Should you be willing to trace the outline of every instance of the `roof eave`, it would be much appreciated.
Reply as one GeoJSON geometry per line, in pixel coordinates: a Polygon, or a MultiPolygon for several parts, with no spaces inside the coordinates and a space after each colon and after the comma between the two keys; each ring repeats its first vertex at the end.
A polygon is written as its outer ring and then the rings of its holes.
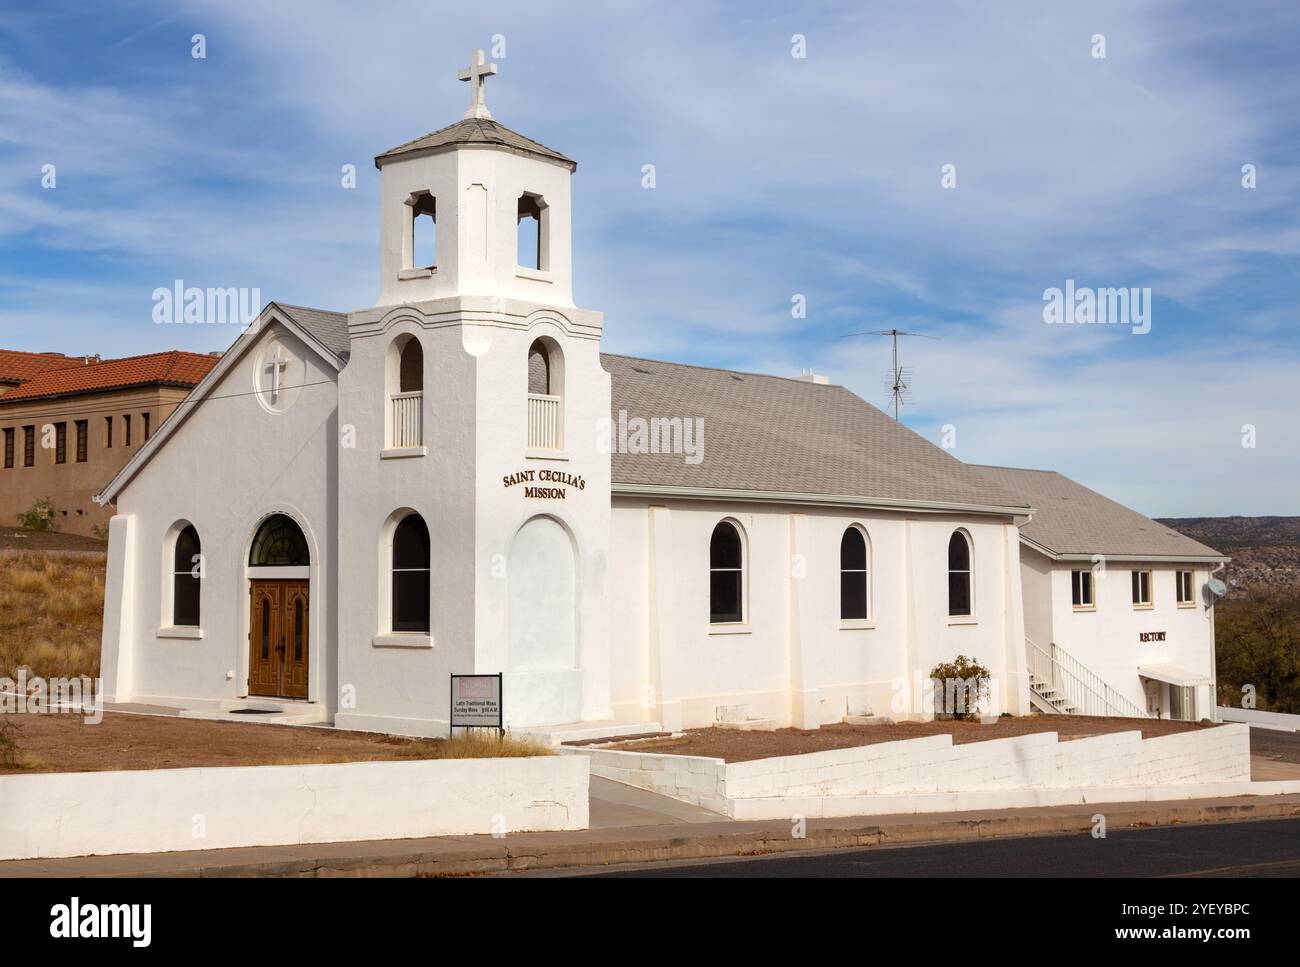
{"type": "Polygon", "coordinates": [[[10,394],[0,395],[0,406],[77,396],[88,396],[151,388],[177,388],[189,390],[198,385],[199,382],[159,379],[97,387],[28,395],[14,396],[10,394]]]}
{"type": "Polygon", "coordinates": [[[1097,552],[1062,552],[1051,549],[1021,534],[1021,543],[1054,561],[1067,562],[1093,562],[1100,557],[1109,562],[1134,563],[1227,563],[1232,558],[1219,554],[1116,554],[1097,552]]]}
{"type": "Polygon", "coordinates": [[[613,496],[668,497],[693,500],[722,500],[792,504],[808,506],[843,507],[929,513],[966,513],[999,516],[1020,516],[1034,512],[1032,507],[1025,506],[1007,506],[972,503],[869,497],[858,495],[842,495],[757,491],[723,488],[703,488],[637,483],[614,483],[611,488],[613,496]]]}
{"type": "Polygon", "coordinates": [[[548,162],[568,169],[571,173],[576,171],[577,163],[571,159],[517,146],[492,142],[453,142],[445,144],[407,149],[395,149],[374,157],[374,164],[377,169],[382,170],[382,163],[399,158],[405,159],[436,154],[461,149],[490,149],[503,151],[548,162]]]}

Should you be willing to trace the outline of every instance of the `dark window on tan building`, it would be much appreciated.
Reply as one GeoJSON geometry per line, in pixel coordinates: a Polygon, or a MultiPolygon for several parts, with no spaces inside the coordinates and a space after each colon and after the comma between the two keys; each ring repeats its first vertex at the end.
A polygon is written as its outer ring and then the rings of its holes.
{"type": "Polygon", "coordinates": [[[105,419],[106,428],[105,441],[105,448],[113,448],[113,417],[108,415],[105,419]]]}
{"type": "Polygon", "coordinates": [[[24,467],[34,467],[35,438],[35,425],[27,425],[23,427],[24,435],[24,467]]]}
{"type": "Polygon", "coordinates": [[[4,429],[4,469],[13,468],[15,459],[15,431],[13,427],[4,429]]]}
{"type": "Polygon", "coordinates": [[[55,424],[55,464],[62,464],[66,463],[67,453],[67,426],[66,422],[59,422],[55,424]]]}
{"type": "Polygon", "coordinates": [[[88,454],[88,421],[84,420],[75,421],[76,437],[76,462],[81,463],[87,462],[88,454]]]}
{"type": "Polygon", "coordinates": [[[149,439],[151,430],[151,414],[147,412],[142,414],[143,436],[143,440],[146,441],[149,439]]]}
{"type": "Polygon", "coordinates": [[[124,440],[123,445],[129,447],[131,444],[131,415],[123,415],[124,433],[124,440]]]}

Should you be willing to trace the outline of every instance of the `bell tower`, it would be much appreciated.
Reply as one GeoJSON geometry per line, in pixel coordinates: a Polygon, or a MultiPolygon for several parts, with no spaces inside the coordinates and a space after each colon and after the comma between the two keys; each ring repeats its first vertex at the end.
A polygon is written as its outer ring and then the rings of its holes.
{"type": "Polygon", "coordinates": [[[496,64],[486,63],[483,50],[475,50],[459,78],[470,85],[470,105],[460,121],[378,155],[374,161],[381,174],[381,280],[378,306],[397,305],[461,295],[504,297],[563,307],[573,306],[571,273],[570,181],[577,162],[496,122],[484,98],[486,80],[496,73],[496,64]]]}

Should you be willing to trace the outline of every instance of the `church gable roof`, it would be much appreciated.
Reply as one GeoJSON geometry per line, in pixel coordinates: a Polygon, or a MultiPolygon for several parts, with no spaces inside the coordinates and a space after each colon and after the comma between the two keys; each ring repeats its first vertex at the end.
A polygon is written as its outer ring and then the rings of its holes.
{"type": "Polygon", "coordinates": [[[971,465],[972,469],[984,475],[992,484],[1016,492],[1033,505],[1035,510],[1032,520],[1020,528],[1022,539],[1053,557],[1090,557],[1094,555],[1134,559],[1178,558],[1201,561],[1218,561],[1226,559],[1219,552],[1108,498],[1056,472],[1014,468],[971,465]]]}
{"type": "Polygon", "coordinates": [[[603,354],[602,363],[612,378],[612,411],[616,436],[613,457],[613,483],[626,489],[644,486],[689,490],[736,491],[851,498],[917,507],[937,506],[1029,510],[1028,503],[842,387],[799,380],[603,354]],[[702,418],[704,428],[702,461],[692,466],[681,455],[620,453],[618,432],[621,411],[626,418],[702,418]]]}
{"type": "Polygon", "coordinates": [[[137,451],[95,499],[97,503],[104,504],[116,498],[121,491],[183,425],[226,375],[259,340],[270,325],[277,323],[301,338],[308,347],[335,370],[340,370],[346,365],[349,343],[346,314],[269,302],[253,323],[207,371],[173,413],[137,451]]]}
{"type": "Polygon", "coordinates": [[[272,302],[268,306],[273,306],[312,335],[325,347],[341,359],[346,359],[350,351],[350,339],[347,313],[337,312],[287,304],[280,302],[272,302]]]}
{"type": "Polygon", "coordinates": [[[564,164],[572,170],[576,170],[576,162],[560,153],[512,130],[491,119],[474,117],[462,119],[453,124],[396,147],[375,157],[375,166],[381,168],[381,162],[402,155],[414,152],[429,151],[460,145],[497,145],[564,164]]]}

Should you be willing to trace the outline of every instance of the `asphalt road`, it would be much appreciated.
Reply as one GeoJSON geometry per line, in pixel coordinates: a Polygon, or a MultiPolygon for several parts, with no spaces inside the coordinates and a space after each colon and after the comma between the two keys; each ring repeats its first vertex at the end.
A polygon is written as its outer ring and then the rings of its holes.
{"type": "Polygon", "coordinates": [[[563,875],[618,877],[805,877],[828,878],[867,877],[1141,877],[1166,876],[1233,877],[1300,877],[1300,822],[1299,818],[1152,828],[1111,830],[1104,840],[1087,834],[1006,839],[908,847],[844,849],[794,855],[668,864],[652,864],[613,871],[555,871],[563,875]]]}

